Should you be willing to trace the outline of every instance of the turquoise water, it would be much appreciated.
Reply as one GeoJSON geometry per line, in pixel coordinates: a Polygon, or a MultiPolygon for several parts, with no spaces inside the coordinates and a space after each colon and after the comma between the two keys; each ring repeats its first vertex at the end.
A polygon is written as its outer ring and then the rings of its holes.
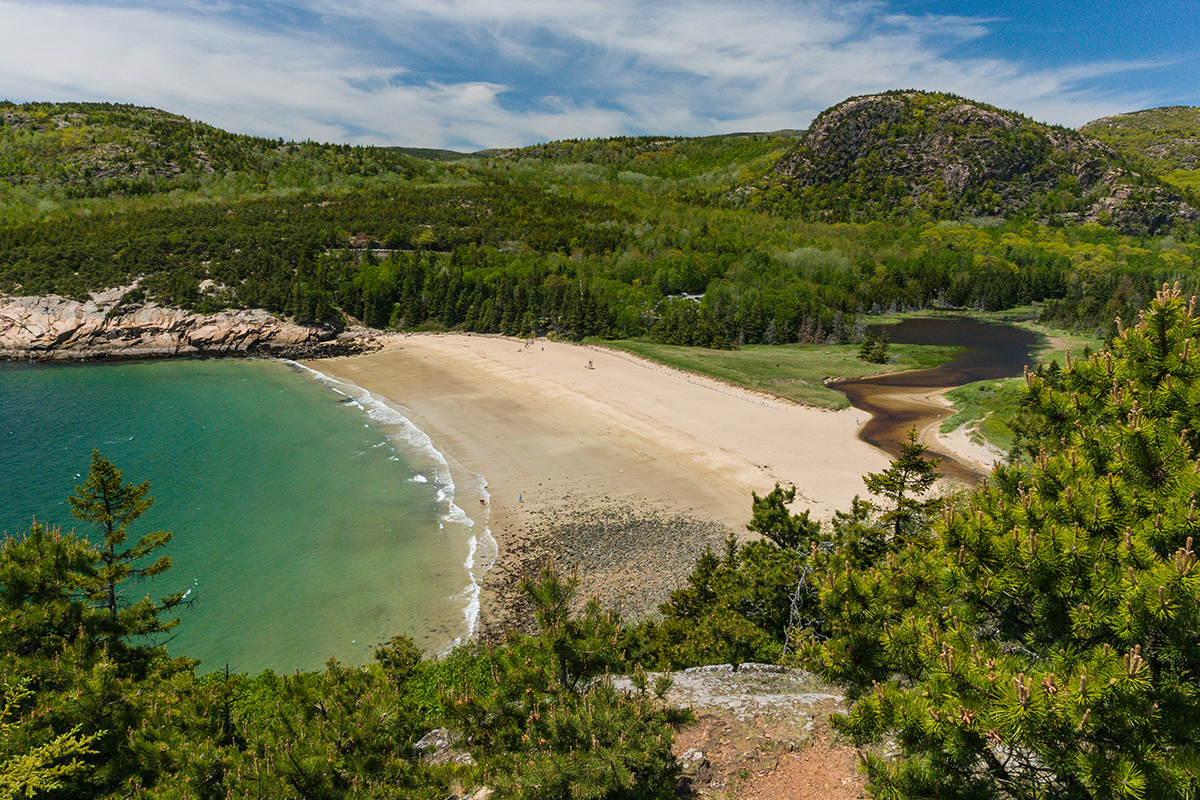
{"type": "Polygon", "coordinates": [[[374,646],[401,632],[413,636],[424,649],[438,651],[471,632],[478,608],[474,575],[493,547],[483,520],[472,520],[455,502],[456,492],[477,504],[483,481],[446,460],[397,406],[293,364],[271,360],[178,360],[54,366],[0,363],[0,531],[26,531],[32,518],[89,535],[70,515],[66,499],[86,475],[93,447],[124,471],[124,482],[151,481],[155,503],[130,531],[134,535],[164,528],[175,535],[167,549],[174,567],[154,584],[132,587],[138,595],[190,590],[191,608],[184,611],[170,652],[202,659],[201,670],[229,667],[239,672],[320,668],[330,656],[347,663],[366,663],[374,646]]]}

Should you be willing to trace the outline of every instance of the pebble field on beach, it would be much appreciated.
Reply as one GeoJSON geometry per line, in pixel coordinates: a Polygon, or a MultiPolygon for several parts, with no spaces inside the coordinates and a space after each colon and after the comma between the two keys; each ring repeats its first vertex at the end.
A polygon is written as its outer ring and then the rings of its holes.
{"type": "Polygon", "coordinates": [[[574,604],[578,610],[592,597],[597,597],[603,607],[619,612],[625,620],[638,619],[653,613],[677,589],[684,586],[698,559],[708,547],[722,555],[729,535],[736,532],[726,525],[666,509],[645,501],[628,502],[599,498],[587,498],[569,493],[526,509],[526,521],[519,530],[503,532],[506,553],[483,578],[484,588],[491,591],[496,608],[485,610],[482,633],[485,638],[501,635],[507,628],[532,629],[532,616],[518,585],[525,575],[535,575],[544,564],[551,564],[563,574],[575,573],[580,583],[574,604]]]}

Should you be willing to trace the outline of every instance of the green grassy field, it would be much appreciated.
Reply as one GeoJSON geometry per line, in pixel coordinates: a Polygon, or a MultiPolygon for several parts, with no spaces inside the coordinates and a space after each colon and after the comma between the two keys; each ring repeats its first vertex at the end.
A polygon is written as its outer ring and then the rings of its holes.
{"type": "Polygon", "coordinates": [[[1013,432],[1008,423],[1016,415],[1025,382],[1023,378],[983,381],[965,385],[947,392],[946,397],[956,408],[956,413],[943,420],[940,429],[944,434],[966,425],[974,439],[985,441],[1007,452],[1011,449],[1013,442],[1013,432]]]}
{"type": "Polygon", "coordinates": [[[726,381],[749,389],[768,393],[812,406],[836,409],[848,407],[848,400],[840,393],[824,387],[824,380],[832,378],[854,378],[904,370],[928,368],[950,359],[956,348],[892,344],[889,349],[890,363],[877,365],[858,359],[859,345],[750,345],[731,351],[669,345],[641,340],[602,341],[590,339],[589,343],[629,352],[673,367],[726,381]]]}
{"type": "MultiPolygon", "coordinates": [[[[631,353],[670,366],[812,406],[839,409],[850,405],[842,394],[825,386],[825,380],[856,378],[904,370],[930,368],[952,358],[955,348],[896,344],[890,344],[888,364],[873,365],[857,358],[859,345],[749,345],[730,351],[668,345],[642,340],[603,341],[595,338],[588,343],[631,353]]],[[[970,383],[946,393],[957,410],[943,421],[940,429],[946,433],[966,425],[977,440],[985,441],[1007,452],[1012,447],[1013,433],[1008,424],[1017,412],[1024,383],[1023,377],[970,383]]],[[[1040,336],[1032,366],[1057,360],[1064,367],[1066,350],[1079,357],[1087,346],[1096,351],[1103,346],[1103,340],[1048,328],[1030,320],[1035,313],[1031,307],[992,314],[970,314],[975,318],[1017,325],[1040,336]]],[[[899,322],[903,317],[872,318],[873,323],[899,322]]]]}

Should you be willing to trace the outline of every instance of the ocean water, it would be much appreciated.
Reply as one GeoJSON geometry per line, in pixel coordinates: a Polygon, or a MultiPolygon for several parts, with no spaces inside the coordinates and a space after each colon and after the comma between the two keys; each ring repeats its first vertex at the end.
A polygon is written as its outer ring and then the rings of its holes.
{"type": "Polygon", "coordinates": [[[319,668],[331,657],[350,664],[367,663],[375,646],[403,632],[428,651],[440,652],[472,633],[478,615],[478,576],[496,554],[478,498],[487,496],[482,480],[445,457],[399,406],[295,364],[272,360],[174,360],[68,365],[0,364],[0,531],[20,535],[34,519],[95,538],[96,534],[70,515],[67,498],[85,477],[94,448],[123,470],[125,483],[150,480],[154,504],[130,530],[133,536],[164,528],[175,535],[166,550],[173,568],[152,582],[129,587],[136,597],[188,590],[191,603],[168,646],[172,653],[201,659],[201,671],[225,668],[252,674],[267,668],[286,672],[319,668]]]}

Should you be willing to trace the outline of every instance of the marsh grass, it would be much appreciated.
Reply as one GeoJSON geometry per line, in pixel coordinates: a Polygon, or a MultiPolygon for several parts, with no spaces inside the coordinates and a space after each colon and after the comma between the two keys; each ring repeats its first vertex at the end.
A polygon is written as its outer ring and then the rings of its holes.
{"type": "Polygon", "coordinates": [[[643,340],[600,341],[591,339],[590,343],[633,354],[672,367],[725,381],[748,389],[767,393],[807,405],[835,409],[847,408],[849,404],[844,395],[824,385],[827,380],[856,378],[905,370],[933,367],[953,357],[956,348],[892,344],[889,350],[889,362],[880,366],[858,359],[859,345],[749,345],[730,351],[660,344],[643,340]]]}
{"type": "MultiPolygon", "coordinates": [[[[980,381],[956,388],[946,393],[946,398],[956,407],[956,413],[944,420],[940,427],[941,432],[948,433],[962,426],[967,426],[976,441],[984,441],[1007,452],[1012,449],[1013,431],[1010,425],[1020,408],[1020,402],[1025,385],[1023,376],[1008,379],[980,381]]],[[[1021,316],[1022,308],[1003,312],[1009,319],[1003,319],[1001,314],[993,315],[996,321],[1004,321],[1035,333],[1039,338],[1030,369],[1035,370],[1038,365],[1057,361],[1060,367],[1065,367],[1065,353],[1069,350],[1074,357],[1082,357],[1085,349],[1098,350],[1104,346],[1103,340],[1090,336],[1083,336],[1049,328],[1029,321],[1017,322],[1012,315],[1021,316]]]]}
{"type": "Polygon", "coordinates": [[[943,420],[940,427],[941,433],[948,433],[966,425],[973,439],[985,441],[1007,452],[1011,449],[1013,442],[1013,431],[1009,424],[1017,414],[1025,382],[1022,377],[1009,379],[980,381],[952,389],[945,395],[956,407],[956,413],[943,420]]]}

